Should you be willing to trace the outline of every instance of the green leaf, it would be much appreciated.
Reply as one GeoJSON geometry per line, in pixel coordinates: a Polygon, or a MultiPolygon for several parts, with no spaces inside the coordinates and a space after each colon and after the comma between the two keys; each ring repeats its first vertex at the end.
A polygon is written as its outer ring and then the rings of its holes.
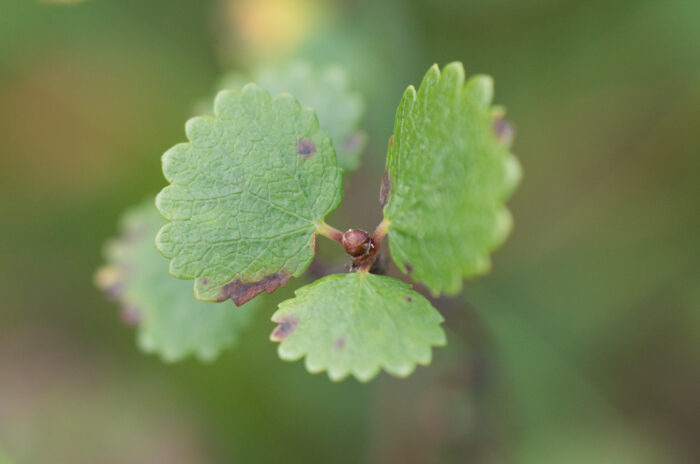
{"type": "Polygon", "coordinates": [[[443,318],[427,300],[408,285],[394,278],[362,272],[330,275],[297,290],[295,298],[282,302],[272,318],[278,325],[271,335],[271,340],[280,342],[278,352],[281,359],[293,361],[306,356],[305,365],[309,372],[316,373],[326,370],[331,380],[338,381],[351,374],[361,381],[370,381],[382,368],[394,376],[407,377],[415,368],[416,364],[426,365],[431,362],[431,346],[441,346],[447,342],[441,325],[443,318]]]}
{"type": "Polygon", "coordinates": [[[231,74],[222,79],[219,89],[240,89],[247,83],[252,81],[268,91],[272,95],[287,92],[295,96],[303,106],[312,108],[318,116],[320,127],[330,134],[337,154],[339,167],[347,171],[355,170],[359,167],[360,157],[366,145],[366,134],[359,128],[365,112],[365,103],[359,94],[351,90],[348,74],[341,66],[328,66],[321,68],[316,68],[305,62],[293,62],[285,65],[259,68],[248,76],[237,73],[231,74]]]}
{"type": "Polygon", "coordinates": [[[217,304],[200,302],[193,297],[191,283],[173,278],[168,272],[167,262],[154,247],[153,238],[165,221],[159,215],[151,200],[126,212],[121,222],[121,235],[107,243],[105,250],[107,265],[99,270],[96,276],[97,283],[110,296],[117,299],[123,306],[123,314],[138,325],[138,342],[143,351],[159,354],[165,361],[178,361],[192,354],[202,360],[212,360],[224,349],[234,344],[243,328],[247,326],[252,313],[260,304],[258,299],[238,309],[231,303],[217,304]]]}
{"type": "Polygon", "coordinates": [[[271,292],[280,285],[284,286],[292,276],[299,276],[310,264],[314,255],[316,231],[323,226],[323,218],[338,206],[342,198],[342,177],[329,136],[319,128],[314,111],[302,107],[290,94],[281,94],[273,98],[256,84],[248,84],[240,91],[222,91],[215,100],[215,117],[197,117],[187,121],[186,130],[190,142],[176,145],[163,156],[163,172],[171,184],[161,191],[156,200],[159,211],[171,222],[162,228],[155,241],[159,250],[170,259],[170,273],[178,278],[195,279],[194,289],[196,298],[207,301],[222,301],[230,297],[238,306],[264,291],[271,292]]]}
{"type": "Polygon", "coordinates": [[[436,65],[429,70],[417,92],[412,86],[406,90],[398,107],[393,138],[388,151],[387,166],[381,194],[392,257],[401,271],[410,273],[412,278],[427,285],[435,296],[443,291],[453,295],[462,289],[462,279],[487,272],[490,267],[489,253],[503,242],[511,229],[512,219],[504,204],[519,182],[521,170],[516,159],[509,151],[513,129],[503,120],[504,109],[490,106],[494,87],[490,76],[474,75],[465,83],[462,63],[451,63],[440,72],[436,65]]]}

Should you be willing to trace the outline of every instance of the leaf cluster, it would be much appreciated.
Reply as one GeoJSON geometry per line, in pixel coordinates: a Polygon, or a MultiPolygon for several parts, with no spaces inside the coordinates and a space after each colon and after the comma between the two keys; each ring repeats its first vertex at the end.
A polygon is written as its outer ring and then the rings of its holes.
{"type": "Polygon", "coordinates": [[[301,64],[253,73],[254,83],[237,74],[227,79],[226,88],[215,97],[213,115],[191,118],[186,125],[187,142],[176,145],[163,155],[163,171],[169,183],[158,195],[155,204],[166,222],[159,218],[151,206],[143,205],[125,216],[122,236],[107,245],[108,266],[97,275],[101,286],[128,307],[138,308],[140,346],[173,361],[191,353],[208,360],[232,343],[265,292],[270,293],[306,271],[314,258],[318,234],[342,244],[352,259],[351,272],[330,275],[296,290],[296,297],[281,303],[271,319],[278,324],[271,335],[283,360],[304,359],[309,372],[326,371],[333,381],[350,376],[367,382],[382,369],[396,376],[408,376],[418,364],[430,364],[432,347],[446,344],[441,315],[424,296],[399,279],[376,274],[383,243],[387,241],[395,266],[434,295],[459,293],[463,279],[487,272],[492,251],[504,242],[513,222],[504,204],[520,180],[520,166],[510,151],[513,129],[505,120],[503,107],[492,106],[493,86],[490,77],[478,75],[466,80],[461,63],[452,63],[443,68],[431,67],[417,90],[409,86],[399,104],[379,196],[384,218],[372,235],[353,229],[343,234],[324,221],[341,203],[343,195],[343,170],[357,167],[364,140],[359,124],[364,107],[342,71],[334,67],[320,70],[301,64]],[[232,300],[240,309],[210,303],[232,300]],[[153,249],[151,239],[156,235],[156,245],[169,264],[153,249]],[[194,300],[190,285],[178,279],[194,279],[194,300]]]}

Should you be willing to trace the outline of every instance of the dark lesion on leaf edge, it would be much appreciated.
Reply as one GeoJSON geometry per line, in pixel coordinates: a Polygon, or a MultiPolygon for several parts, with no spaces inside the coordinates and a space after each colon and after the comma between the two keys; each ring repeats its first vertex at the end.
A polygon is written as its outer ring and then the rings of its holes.
{"type": "Polygon", "coordinates": [[[279,324],[273,331],[270,336],[270,340],[279,342],[287,337],[293,333],[296,328],[298,324],[298,320],[292,316],[286,316],[288,317],[274,318],[273,317],[273,321],[279,324]]]}
{"type": "Polygon", "coordinates": [[[289,281],[291,277],[284,269],[274,274],[269,275],[255,282],[242,282],[239,278],[223,287],[220,295],[217,299],[218,303],[230,298],[239,307],[263,292],[271,293],[279,287],[284,287],[289,281]]]}
{"type": "Polygon", "coordinates": [[[515,136],[515,129],[512,123],[506,120],[503,114],[499,114],[492,118],[492,127],[497,139],[502,143],[509,145],[512,143],[515,136]]]}

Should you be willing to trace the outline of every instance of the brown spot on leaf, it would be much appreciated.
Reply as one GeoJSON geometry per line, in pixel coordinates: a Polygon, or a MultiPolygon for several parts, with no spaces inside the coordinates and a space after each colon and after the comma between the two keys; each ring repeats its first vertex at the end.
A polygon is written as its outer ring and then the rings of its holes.
{"type": "Polygon", "coordinates": [[[100,268],[99,268],[95,274],[94,279],[96,286],[102,290],[107,298],[112,301],[115,301],[119,299],[123,293],[125,287],[123,270],[115,266],[105,266],[100,268]]]}
{"type": "Polygon", "coordinates": [[[405,299],[407,302],[411,302],[413,301],[411,297],[410,296],[406,296],[405,299]]]}
{"type": "Polygon", "coordinates": [[[139,309],[132,305],[128,305],[120,309],[119,315],[122,322],[126,325],[132,327],[138,326],[141,320],[141,313],[139,309]]]}
{"type": "Polygon", "coordinates": [[[492,126],[498,140],[503,143],[510,145],[514,138],[515,134],[515,130],[513,126],[509,121],[505,120],[503,114],[499,114],[493,118],[492,122],[492,126]]]}
{"type": "Polygon", "coordinates": [[[120,299],[124,292],[125,288],[125,282],[118,282],[114,284],[103,289],[106,297],[109,301],[116,301],[120,299]]]}
{"type": "Polygon", "coordinates": [[[394,139],[394,135],[392,134],[389,139],[388,146],[391,147],[393,146],[394,139]]]}
{"type": "Polygon", "coordinates": [[[285,270],[281,270],[280,272],[267,276],[260,280],[255,282],[241,282],[240,278],[222,287],[221,294],[217,299],[218,303],[224,301],[230,297],[236,305],[240,306],[249,301],[264,291],[271,293],[279,287],[284,287],[289,281],[291,277],[285,270]]]}
{"type": "Polygon", "coordinates": [[[411,264],[409,262],[405,262],[404,265],[407,272],[407,273],[411,273],[413,272],[413,268],[411,264]]]}
{"type": "Polygon", "coordinates": [[[316,148],[315,144],[313,140],[307,139],[300,139],[297,145],[298,154],[308,158],[312,156],[316,152],[316,148]]]}
{"type": "Polygon", "coordinates": [[[201,279],[201,284],[207,286],[209,282],[207,278],[205,277],[201,279]]]}
{"type": "Polygon", "coordinates": [[[388,170],[385,170],[383,174],[382,179],[380,190],[379,201],[380,205],[383,209],[385,205],[386,205],[391,188],[391,182],[389,176],[388,170]]]}
{"type": "Polygon", "coordinates": [[[275,341],[280,341],[287,337],[293,333],[298,324],[298,320],[291,316],[273,320],[273,321],[278,323],[278,325],[273,331],[270,336],[270,340],[275,341]]]}
{"type": "Polygon", "coordinates": [[[345,337],[340,337],[342,338],[337,339],[334,344],[335,348],[341,350],[344,348],[345,342],[345,337]]]}

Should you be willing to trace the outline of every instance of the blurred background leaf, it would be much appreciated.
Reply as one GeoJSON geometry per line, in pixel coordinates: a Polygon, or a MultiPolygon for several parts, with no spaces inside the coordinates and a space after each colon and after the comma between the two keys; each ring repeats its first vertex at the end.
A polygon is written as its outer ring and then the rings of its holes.
{"type": "Polygon", "coordinates": [[[16,463],[265,462],[350,462],[683,463],[700,459],[700,257],[698,201],[700,193],[700,3],[690,0],[530,0],[359,0],[55,1],[4,0],[0,5],[0,241],[0,442],[16,463]],[[505,104],[518,132],[513,149],[527,173],[510,206],[516,220],[513,236],[494,258],[493,273],[468,285],[462,299],[438,301],[447,320],[449,346],[435,351],[435,362],[404,381],[385,377],[365,386],[352,381],[336,384],[306,373],[301,364],[280,363],[268,338],[273,308],[261,309],[237,348],[209,366],[190,361],[170,366],[137,352],[132,330],[119,324],[117,310],[91,284],[103,241],[115,232],[120,211],[163,186],[159,155],[184,137],[183,125],[196,101],[209,93],[222,74],[298,57],[320,65],[336,63],[348,68],[353,86],[366,97],[368,148],[359,171],[346,180],[346,201],[328,223],[372,229],[380,219],[377,195],[396,106],[407,84],[417,84],[432,62],[464,61],[468,74],[484,72],[496,78],[496,103],[505,104]]]}

